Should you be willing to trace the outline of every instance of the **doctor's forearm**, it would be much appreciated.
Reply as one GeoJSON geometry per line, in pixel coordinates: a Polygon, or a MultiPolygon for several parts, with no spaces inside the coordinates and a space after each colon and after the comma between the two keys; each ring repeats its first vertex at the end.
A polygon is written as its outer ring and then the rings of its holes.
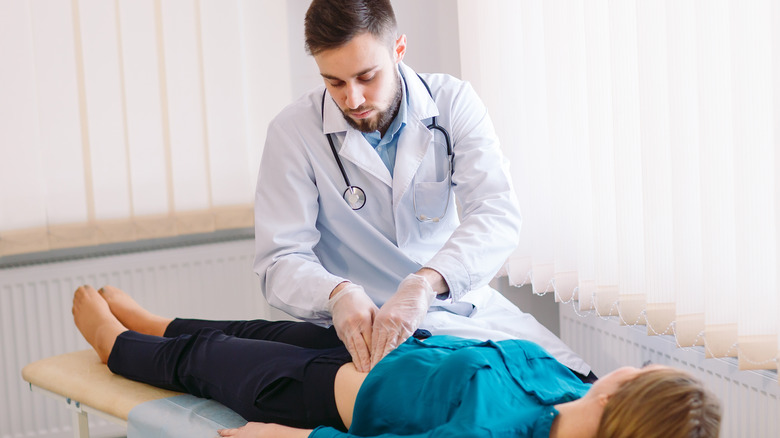
{"type": "MultiPolygon", "coordinates": [[[[441,274],[434,269],[423,267],[414,274],[422,276],[426,279],[436,293],[441,294],[449,292],[449,287],[441,274]]],[[[330,292],[329,298],[332,298],[346,286],[351,282],[345,281],[339,284],[330,292]]]]}
{"type": "Polygon", "coordinates": [[[431,286],[434,291],[438,294],[449,292],[449,287],[444,278],[439,272],[431,268],[423,267],[415,273],[425,278],[431,286]]]}
{"type": "Polygon", "coordinates": [[[351,282],[348,281],[344,281],[340,283],[330,292],[329,298],[332,298],[346,286],[351,282]]]}

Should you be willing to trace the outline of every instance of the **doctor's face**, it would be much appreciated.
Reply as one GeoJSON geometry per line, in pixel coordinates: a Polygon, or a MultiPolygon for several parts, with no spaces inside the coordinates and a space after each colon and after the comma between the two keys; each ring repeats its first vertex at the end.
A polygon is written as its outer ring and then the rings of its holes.
{"type": "Polygon", "coordinates": [[[404,34],[395,41],[392,48],[388,48],[387,42],[376,38],[368,32],[355,37],[343,46],[318,53],[314,57],[329,93],[342,111],[344,117],[352,127],[363,132],[372,132],[378,130],[383,134],[394,118],[402,95],[397,65],[404,57],[406,45],[406,39],[404,34]]]}

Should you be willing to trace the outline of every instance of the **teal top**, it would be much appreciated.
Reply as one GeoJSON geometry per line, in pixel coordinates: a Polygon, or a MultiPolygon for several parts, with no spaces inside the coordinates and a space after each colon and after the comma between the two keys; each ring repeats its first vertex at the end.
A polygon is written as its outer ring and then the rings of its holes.
{"type": "Polygon", "coordinates": [[[358,394],[353,415],[353,422],[348,433],[320,426],[310,434],[310,438],[381,437],[519,437],[548,438],[554,418],[559,414],[554,405],[578,399],[591,387],[581,382],[572,372],[535,343],[521,340],[489,341],[484,342],[447,336],[435,336],[423,341],[411,338],[386,357],[369,373],[358,394]]]}

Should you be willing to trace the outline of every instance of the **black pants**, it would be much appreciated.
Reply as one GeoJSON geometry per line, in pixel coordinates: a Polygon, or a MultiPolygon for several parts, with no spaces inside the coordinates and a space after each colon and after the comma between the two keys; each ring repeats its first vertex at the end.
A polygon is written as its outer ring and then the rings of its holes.
{"type": "Polygon", "coordinates": [[[327,329],[309,323],[282,321],[211,321],[176,319],[168,327],[163,338],[130,331],[122,333],[117,339],[108,360],[108,369],[119,375],[156,386],[216,400],[251,421],[271,422],[296,427],[311,428],[321,425],[330,426],[345,430],[335,405],[334,384],[337,370],[352,359],[333,328],[327,329]]]}

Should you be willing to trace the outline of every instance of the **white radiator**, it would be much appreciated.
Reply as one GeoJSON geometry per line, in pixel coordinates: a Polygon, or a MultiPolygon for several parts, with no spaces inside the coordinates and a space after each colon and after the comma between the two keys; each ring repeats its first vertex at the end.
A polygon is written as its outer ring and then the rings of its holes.
{"type": "MultiPolygon", "coordinates": [[[[284,314],[268,307],[259,289],[259,281],[252,271],[253,240],[237,241],[36,265],[0,270],[0,408],[0,438],[72,436],[69,410],[39,394],[32,393],[21,377],[21,368],[28,363],[48,356],[89,348],[74,326],[71,313],[72,293],[80,284],[89,284],[99,287],[106,284],[115,285],[131,293],[134,298],[150,310],[163,315],[218,319],[284,319],[284,314]]],[[[93,436],[124,435],[122,431],[100,419],[90,419],[93,436]]]]}
{"type": "Polygon", "coordinates": [[[647,361],[684,369],[700,377],[719,398],[724,409],[721,438],[780,438],[780,387],[775,373],[767,371],[739,371],[735,359],[705,359],[703,349],[698,348],[678,349],[672,336],[647,336],[645,326],[628,327],[619,325],[615,318],[602,319],[593,315],[578,315],[570,304],[560,305],[560,318],[561,338],[587,361],[599,376],[621,366],[640,366],[647,361]]]}

